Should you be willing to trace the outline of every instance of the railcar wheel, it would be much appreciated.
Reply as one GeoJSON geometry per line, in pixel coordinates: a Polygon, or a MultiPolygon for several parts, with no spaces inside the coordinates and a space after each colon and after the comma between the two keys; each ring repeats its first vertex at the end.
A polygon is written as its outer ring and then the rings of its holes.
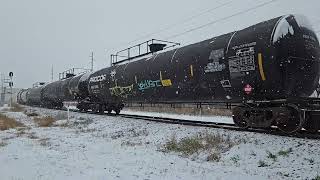
{"type": "Polygon", "coordinates": [[[285,133],[290,134],[294,133],[302,129],[303,123],[304,125],[305,118],[299,108],[295,105],[288,105],[283,112],[279,113],[277,119],[276,117],[277,126],[281,131],[285,133]]]}
{"type": "Polygon", "coordinates": [[[115,111],[116,115],[119,115],[120,113],[120,109],[116,109],[115,111]]]}
{"type": "Polygon", "coordinates": [[[245,110],[243,107],[235,107],[233,110],[233,116],[232,114],[233,120],[236,126],[243,128],[248,128],[249,124],[248,121],[250,116],[250,112],[245,110]]]}
{"type": "Polygon", "coordinates": [[[112,109],[107,109],[107,113],[110,114],[112,113],[112,109]]]}
{"type": "Polygon", "coordinates": [[[93,113],[97,113],[98,112],[98,108],[96,104],[95,103],[92,107],[92,111],[93,113]]]}
{"type": "Polygon", "coordinates": [[[104,109],[105,109],[104,105],[98,105],[99,107],[98,108],[99,114],[104,114],[104,109]]]}
{"type": "Polygon", "coordinates": [[[316,121],[317,116],[316,115],[308,114],[304,125],[303,127],[307,132],[312,133],[317,133],[319,129],[319,124],[317,123],[319,123],[317,119],[316,121]],[[316,117],[313,117],[314,116],[316,117]]]}

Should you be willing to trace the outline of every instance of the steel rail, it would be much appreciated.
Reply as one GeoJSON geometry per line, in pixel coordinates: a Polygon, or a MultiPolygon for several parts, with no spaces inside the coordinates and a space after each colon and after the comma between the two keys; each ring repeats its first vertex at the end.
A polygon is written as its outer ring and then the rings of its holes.
{"type": "MultiPolygon", "coordinates": [[[[238,127],[233,124],[214,122],[201,121],[189,120],[173,118],[163,117],[147,116],[143,115],[121,114],[118,115],[105,113],[101,114],[102,113],[84,112],[80,112],[77,110],[70,110],[70,111],[78,113],[82,113],[98,115],[105,116],[105,115],[109,116],[126,118],[130,119],[134,119],[148,121],[161,123],[172,124],[178,124],[188,126],[201,127],[216,128],[229,130],[236,131],[247,132],[251,132],[269,135],[273,135],[285,137],[299,138],[308,139],[320,139],[320,132],[311,133],[307,131],[303,130],[300,131],[292,134],[288,134],[281,131],[277,128],[276,127],[266,128],[244,128],[238,127]]],[[[66,108],[62,110],[66,111],[66,108]]]]}
{"type": "Polygon", "coordinates": [[[138,119],[147,121],[151,121],[155,122],[173,124],[178,124],[190,126],[206,127],[213,128],[217,128],[236,131],[251,132],[259,133],[264,134],[274,135],[286,137],[300,138],[313,139],[320,139],[320,133],[319,131],[313,134],[308,132],[304,130],[302,130],[299,132],[291,134],[287,134],[279,130],[275,127],[265,129],[261,128],[242,128],[238,127],[233,124],[214,122],[199,121],[191,120],[177,119],[173,118],[161,117],[156,117],[139,115],[121,114],[120,113],[119,117],[134,119],[138,119]]]}

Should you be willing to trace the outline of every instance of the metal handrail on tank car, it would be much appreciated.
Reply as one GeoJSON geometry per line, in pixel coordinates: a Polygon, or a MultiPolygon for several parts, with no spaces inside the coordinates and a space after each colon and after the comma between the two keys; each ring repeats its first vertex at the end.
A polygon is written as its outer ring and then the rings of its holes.
{"type": "Polygon", "coordinates": [[[174,47],[178,45],[180,45],[180,43],[162,40],[156,39],[153,39],[146,41],[130,47],[119,51],[115,54],[111,54],[111,66],[127,61],[137,58],[145,56],[149,54],[154,53],[161,50],[153,51],[149,49],[149,45],[151,45],[155,43],[155,42],[162,43],[167,43],[172,45],[167,46],[167,44],[163,44],[164,46],[162,50],[163,50],[174,47]],[[131,50],[135,48],[138,48],[138,54],[134,56],[131,56],[131,50]],[[144,44],[146,46],[146,50],[145,53],[141,53],[141,48],[144,44]],[[126,58],[118,61],[118,57],[119,57],[126,58]],[[125,51],[127,55],[121,55],[121,53],[124,53],[125,51]]]}
{"type": "Polygon", "coordinates": [[[90,71],[90,69],[82,68],[72,68],[67,70],[66,70],[60,73],[59,74],[59,80],[62,80],[67,78],[67,74],[77,75],[75,74],[75,70],[84,70],[76,74],[82,74],[86,73],[90,71]]]}

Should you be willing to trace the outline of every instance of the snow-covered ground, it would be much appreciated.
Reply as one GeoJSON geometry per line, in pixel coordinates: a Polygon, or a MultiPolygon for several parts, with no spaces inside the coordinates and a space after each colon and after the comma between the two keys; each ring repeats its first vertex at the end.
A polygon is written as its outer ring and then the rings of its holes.
{"type": "Polygon", "coordinates": [[[245,132],[239,132],[220,129],[167,124],[107,116],[70,112],[71,118],[68,122],[64,111],[33,108],[27,108],[29,112],[34,111],[42,115],[49,115],[57,118],[56,127],[37,127],[32,118],[21,112],[3,112],[6,114],[25,124],[27,128],[0,131],[0,179],[28,179],[32,180],[37,179],[128,179],[252,179],[313,179],[320,173],[320,146],[318,140],[313,140],[283,137],[245,132]],[[204,132],[212,134],[219,134],[225,136],[230,136],[231,140],[239,143],[223,154],[218,162],[214,161],[208,161],[196,155],[186,157],[178,153],[161,151],[165,143],[173,136],[179,139],[196,135],[204,132]],[[279,152],[291,149],[287,155],[279,155],[279,152]],[[269,157],[272,153],[275,157],[269,157]]]}

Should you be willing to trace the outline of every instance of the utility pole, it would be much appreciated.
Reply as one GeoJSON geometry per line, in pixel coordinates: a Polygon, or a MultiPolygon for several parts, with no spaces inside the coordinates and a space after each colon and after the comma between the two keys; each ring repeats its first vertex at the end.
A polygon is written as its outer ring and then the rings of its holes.
{"type": "Polygon", "coordinates": [[[4,87],[4,76],[1,72],[0,76],[1,78],[1,90],[0,95],[1,93],[0,98],[0,105],[1,107],[4,103],[4,90],[5,92],[4,87]]]}
{"type": "Polygon", "coordinates": [[[54,75],[53,66],[52,64],[51,71],[51,81],[52,83],[54,79],[54,75]]]}
{"type": "Polygon", "coordinates": [[[91,53],[91,57],[90,55],[91,59],[91,72],[93,72],[93,67],[94,55],[92,51],[91,53]]]}

